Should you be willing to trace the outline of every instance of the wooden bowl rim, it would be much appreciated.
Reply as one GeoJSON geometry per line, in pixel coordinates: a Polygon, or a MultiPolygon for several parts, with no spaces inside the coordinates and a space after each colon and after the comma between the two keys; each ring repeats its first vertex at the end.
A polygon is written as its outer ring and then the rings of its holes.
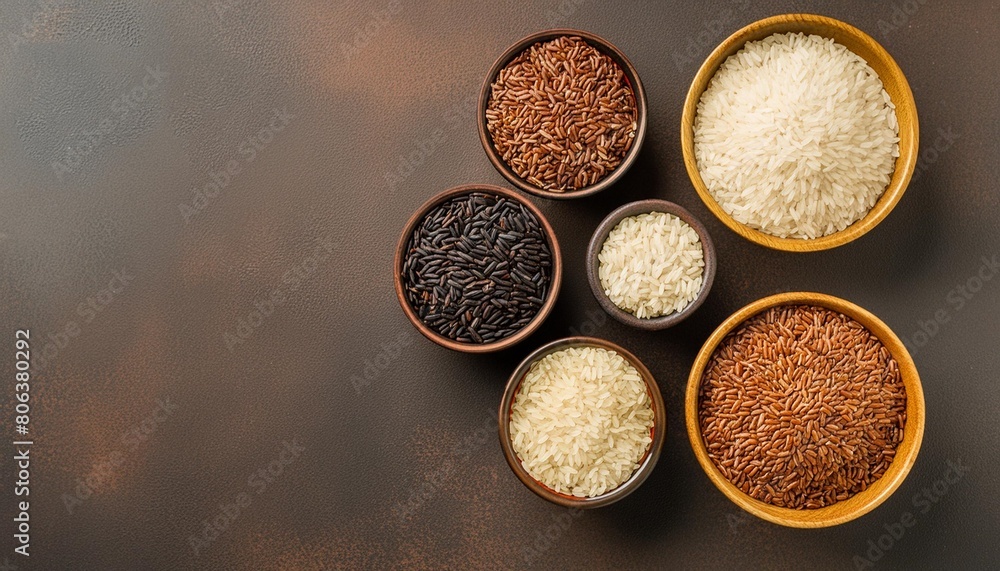
{"type": "Polygon", "coordinates": [[[922,387],[915,364],[903,343],[889,327],[872,313],[849,301],[829,295],[815,292],[789,292],[772,295],[755,301],[738,310],[718,326],[699,351],[690,373],[685,398],[686,425],[691,446],[699,462],[713,484],[738,506],[750,513],[768,521],[789,527],[814,528],[833,526],[853,520],[873,510],[888,498],[902,483],[914,465],[922,441],[925,424],[925,405],[922,387]],[[907,416],[903,439],[897,450],[896,456],[885,473],[865,490],[846,500],[818,509],[798,509],[778,507],[750,497],[726,479],[708,455],[698,420],[698,397],[704,369],[718,345],[730,332],[752,316],[776,306],[801,304],[821,306],[842,313],[861,323],[879,338],[898,363],[907,396],[907,416]]]}
{"type": "Polygon", "coordinates": [[[695,75],[686,97],[682,113],[681,126],[682,152],[686,170],[697,193],[708,208],[724,225],[751,242],[776,250],[795,252],[819,251],[843,245],[855,240],[873,229],[891,212],[906,191],[918,159],[919,147],[919,127],[915,100],[905,76],[897,63],[883,46],[865,32],[845,22],[815,14],[793,13],[773,16],[752,23],[736,31],[720,44],[708,57],[695,75]],[[889,183],[878,200],[865,216],[841,231],[815,239],[781,238],[752,228],[736,220],[721,207],[708,190],[698,170],[694,149],[693,126],[699,100],[717,70],[728,57],[742,48],[749,41],[759,40],[775,33],[802,31],[807,34],[818,32],[796,29],[796,25],[822,27],[828,31],[823,37],[833,37],[829,30],[852,38],[855,42],[867,45],[875,57],[870,59],[860,54],[873,68],[885,66],[887,72],[879,75],[887,91],[899,91],[897,95],[889,94],[897,110],[899,130],[899,156],[889,183]]]}
{"type": "Polygon", "coordinates": [[[659,460],[667,431],[667,417],[663,397],[651,372],[633,353],[610,341],[593,337],[575,336],[555,340],[540,347],[527,356],[518,366],[509,378],[505,388],[498,412],[498,430],[501,447],[506,461],[518,479],[535,494],[544,499],[563,507],[589,509],[609,505],[623,498],[634,491],[645,481],[659,460]],[[556,351],[567,348],[584,346],[603,348],[617,352],[636,368],[646,385],[654,413],[653,440],[640,465],[627,480],[614,489],[598,496],[583,498],[557,492],[532,477],[522,465],[513,448],[509,426],[512,404],[524,377],[534,362],[556,351]]]}
{"type": "Polygon", "coordinates": [[[646,199],[628,203],[611,212],[599,225],[593,234],[588,245],[586,267],[589,284],[592,292],[602,309],[618,321],[636,328],[649,331],[661,330],[674,326],[690,316],[703,304],[709,293],[713,284],[717,265],[715,248],[708,230],[700,220],[687,210],[678,204],[660,199],[646,199]],[[705,264],[703,275],[703,285],[693,301],[680,311],[654,318],[640,318],[618,307],[605,294],[600,282],[598,257],[605,241],[613,228],[625,218],[648,212],[663,212],[675,215],[693,228],[701,240],[705,264]]]}
{"type": "Polygon", "coordinates": [[[540,209],[525,197],[512,190],[489,184],[467,184],[453,187],[440,192],[429,199],[416,209],[405,225],[396,248],[393,265],[394,273],[393,280],[397,299],[408,319],[425,337],[446,348],[467,353],[486,353],[502,350],[522,341],[538,329],[551,312],[556,302],[562,281],[562,257],[555,231],[540,209]],[[549,244],[552,257],[552,272],[548,295],[539,311],[527,325],[511,336],[491,343],[479,344],[461,343],[443,336],[434,331],[421,320],[409,303],[405,296],[402,276],[402,269],[408,242],[417,225],[429,211],[446,200],[474,192],[482,192],[497,195],[514,200],[523,205],[536,216],[549,244]]]}
{"type": "Polygon", "coordinates": [[[479,95],[477,113],[477,124],[480,141],[492,165],[508,182],[523,191],[546,199],[567,200],[593,195],[611,186],[623,176],[635,162],[644,140],[647,126],[647,103],[645,91],[637,70],[623,52],[611,42],[596,34],[572,28],[553,28],[534,33],[524,37],[513,44],[496,59],[486,76],[479,95]],[[511,60],[535,43],[547,41],[562,36],[577,36],[610,57],[622,68],[627,82],[632,89],[636,104],[636,131],[632,146],[620,164],[609,174],[592,185],[574,191],[556,192],[540,188],[525,181],[510,168],[495,149],[487,126],[486,111],[493,83],[500,72],[511,60]]]}

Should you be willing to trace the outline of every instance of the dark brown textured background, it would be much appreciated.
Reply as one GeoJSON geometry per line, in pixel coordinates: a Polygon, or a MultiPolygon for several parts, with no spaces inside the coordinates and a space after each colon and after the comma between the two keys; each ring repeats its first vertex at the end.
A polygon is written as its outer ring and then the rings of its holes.
{"type": "Polygon", "coordinates": [[[1000,279],[989,280],[959,309],[952,292],[1000,252],[998,232],[1000,6],[990,1],[945,2],[941,0],[615,3],[587,0],[473,3],[196,0],[166,3],[50,0],[4,3],[0,10],[0,341],[4,391],[0,435],[13,435],[13,330],[30,326],[36,358],[32,395],[31,559],[13,556],[13,449],[3,444],[1,558],[20,569],[157,569],[522,568],[692,568],[849,569],[907,511],[917,520],[874,566],[887,569],[999,567],[997,317],[1000,279]],[[473,103],[488,66],[507,45],[532,32],[555,25],[577,27],[603,35],[622,48],[639,70],[649,97],[650,129],[639,161],[619,185],[595,197],[569,202],[537,201],[557,230],[566,262],[562,295],[548,323],[524,343],[499,355],[471,356],[449,352],[419,337],[395,302],[391,281],[392,248],[408,215],[429,196],[450,186],[478,181],[503,184],[476,139],[473,103]],[[948,318],[915,354],[929,409],[925,440],[915,468],[891,500],[860,520],[823,531],[785,529],[744,515],[712,486],[694,459],[683,428],[682,395],[689,366],[705,337],[732,311],[761,296],[787,290],[814,290],[842,296],[872,310],[909,341],[936,313],[948,318]],[[821,13],[853,23],[883,43],[905,71],[918,102],[923,157],[917,178],[890,217],[862,239],[832,251],[798,256],[757,248],[723,227],[698,200],[684,172],[679,143],[680,110],[687,87],[701,61],[727,34],[758,18],[794,10],[821,13]],[[513,477],[501,456],[493,420],[506,377],[526,353],[548,340],[590,330],[635,352],[655,374],[666,399],[670,428],[658,468],[637,492],[616,505],[575,516],[534,496],[513,477]],[[665,333],[640,333],[603,317],[584,279],[584,252],[589,235],[611,208],[648,196],[675,200],[705,221],[718,247],[719,268],[712,294],[692,319],[665,333]],[[244,491],[252,502],[197,558],[187,539],[244,491]],[[232,159],[242,169],[187,222],[179,211],[232,159]],[[282,442],[296,440],[306,450],[262,490],[247,478],[279,457],[282,442]],[[948,474],[948,460],[969,468],[924,514],[913,497],[948,474]],[[276,107],[294,116],[251,160],[240,146],[270,122],[276,107]],[[160,398],[177,407],[137,446],[127,436],[150,416],[160,398]],[[133,106],[119,100],[144,80],[146,65],[169,74],[133,106]],[[64,501],[87,476],[98,485],[69,514],[64,501]],[[239,323],[271,297],[284,301],[254,325],[239,323]],[[116,270],[135,277],[116,295],[101,294],[116,270]],[[88,150],[82,135],[108,119],[108,132],[88,150]],[[72,150],[86,153],[69,173],[52,167],[72,150]],[[89,297],[110,301],[99,313],[86,310],[89,297]],[[226,334],[247,338],[227,349],[226,334]],[[72,321],[80,334],[60,338],[72,321]]]}

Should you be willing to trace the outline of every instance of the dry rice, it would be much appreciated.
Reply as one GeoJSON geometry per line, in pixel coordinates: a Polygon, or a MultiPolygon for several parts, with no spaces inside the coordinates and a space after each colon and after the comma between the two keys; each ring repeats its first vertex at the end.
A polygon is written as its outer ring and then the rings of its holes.
{"type": "Polygon", "coordinates": [[[605,293],[614,304],[640,318],[653,318],[683,310],[696,298],[702,287],[705,263],[703,248],[697,232],[688,224],[673,214],[653,212],[625,218],[610,231],[599,255],[599,278],[605,293]]]}
{"type": "Polygon", "coordinates": [[[571,347],[551,353],[533,364],[525,376],[512,406],[510,430],[513,447],[524,468],[537,480],[555,491],[579,497],[598,496],[619,486],[635,472],[650,446],[654,415],[645,383],[636,369],[617,352],[595,347],[571,347]]]}
{"type": "Polygon", "coordinates": [[[810,239],[840,231],[863,217],[883,193],[891,177],[898,154],[898,128],[894,105],[875,71],[861,57],[829,38],[800,34],[777,34],[750,43],[726,60],[713,77],[698,103],[694,126],[694,146],[698,168],[705,185],[724,211],[743,224],[775,236],[810,239]]]}
{"type": "Polygon", "coordinates": [[[901,442],[906,419],[906,394],[898,364],[880,340],[860,323],[836,311],[814,306],[781,306],[756,315],[727,336],[714,353],[704,373],[700,392],[699,421],[710,459],[728,480],[752,497],[783,508],[814,509],[840,502],[866,489],[886,472],[901,442]]]}

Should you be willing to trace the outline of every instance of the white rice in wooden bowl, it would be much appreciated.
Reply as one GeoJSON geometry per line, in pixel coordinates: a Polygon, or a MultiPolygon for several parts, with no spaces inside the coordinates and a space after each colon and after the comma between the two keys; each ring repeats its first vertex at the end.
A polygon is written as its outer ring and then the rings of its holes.
{"type": "Polygon", "coordinates": [[[706,187],[725,212],[747,226],[778,237],[812,239],[843,230],[866,215],[886,189],[899,155],[896,110],[878,75],[864,59],[830,38],[786,32],[748,43],[720,66],[699,100],[694,125],[694,148],[698,169],[706,187]]]}
{"type": "Polygon", "coordinates": [[[640,318],[653,318],[681,311],[697,298],[702,286],[705,264],[703,247],[696,230],[672,213],[652,212],[625,218],[614,227],[606,239],[598,256],[599,263],[598,276],[605,294],[618,307],[640,318]]]}
{"type": "Polygon", "coordinates": [[[510,432],[513,448],[522,465],[532,477],[555,491],[578,497],[594,497],[615,489],[634,473],[651,445],[654,413],[646,385],[637,370],[618,352],[596,347],[571,347],[551,353],[533,364],[522,381],[511,408],[510,432]]]}

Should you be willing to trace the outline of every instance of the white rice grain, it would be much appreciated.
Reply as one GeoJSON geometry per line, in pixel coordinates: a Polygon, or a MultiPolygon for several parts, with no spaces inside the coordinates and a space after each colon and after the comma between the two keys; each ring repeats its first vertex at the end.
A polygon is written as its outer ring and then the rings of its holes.
{"type": "Polygon", "coordinates": [[[572,347],[551,353],[533,364],[523,380],[511,408],[510,432],[514,450],[524,467],[532,477],[558,492],[580,497],[595,497],[618,487],[634,473],[650,446],[654,415],[645,384],[637,370],[617,352],[595,347],[572,347]]]}
{"type": "Polygon", "coordinates": [[[842,45],[822,36],[794,33],[773,35],[747,44],[723,63],[700,98],[694,123],[694,148],[699,171],[708,189],[724,211],[743,224],[775,236],[810,240],[842,230],[865,216],[888,186],[898,155],[898,126],[894,106],[878,75],[865,60],[842,45]]]}
{"type": "Polygon", "coordinates": [[[697,232],[689,225],[675,215],[658,212],[652,212],[625,218],[614,227],[606,239],[598,256],[599,262],[598,275],[604,292],[614,304],[640,318],[654,318],[683,310],[696,298],[702,287],[705,262],[703,248],[697,232]]]}

